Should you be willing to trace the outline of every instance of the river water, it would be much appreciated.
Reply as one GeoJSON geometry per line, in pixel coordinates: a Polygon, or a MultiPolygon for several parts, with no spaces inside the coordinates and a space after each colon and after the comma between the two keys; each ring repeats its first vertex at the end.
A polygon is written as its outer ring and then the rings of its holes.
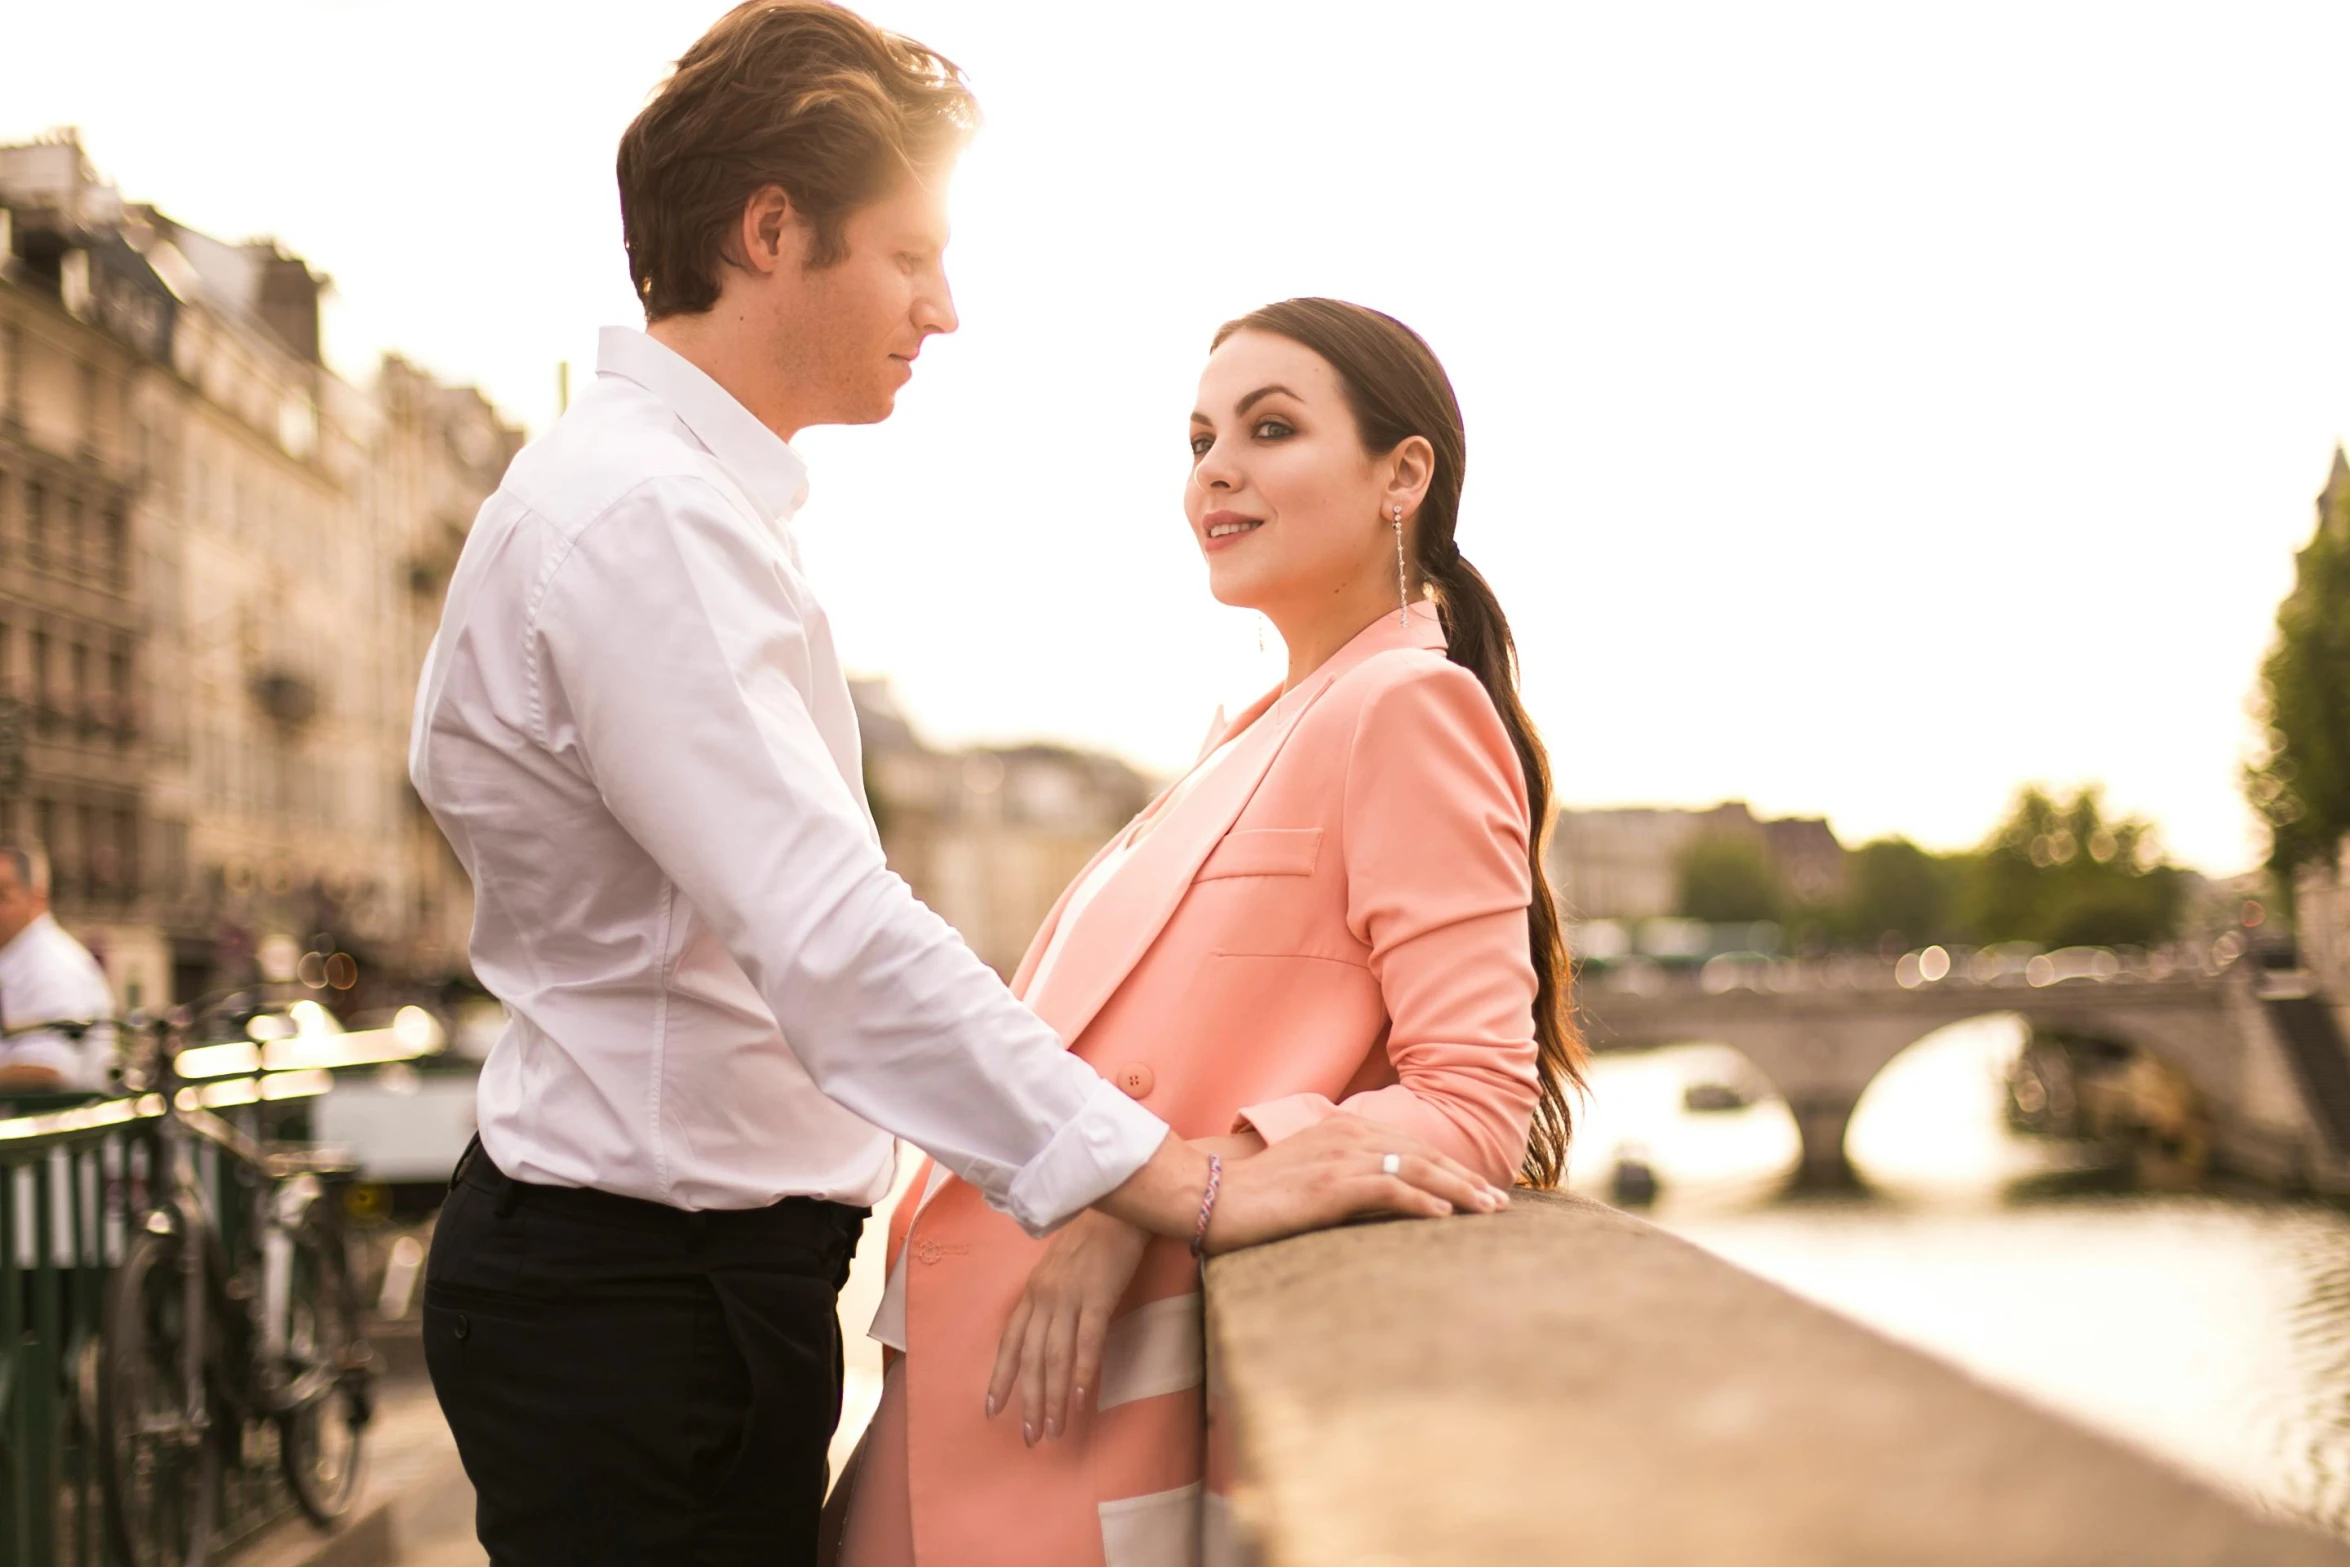
{"type": "Polygon", "coordinates": [[[1893,1064],[1864,1097],[1846,1146],[1872,1194],[1829,1201],[1779,1197],[1797,1154],[1793,1118],[1737,1055],[1697,1045],[1596,1060],[1570,1184],[1605,1197],[1618,1150],[1638,1154],[1660,1177],[1655,1221],[1790,1289],[2200,1474],[2261,1507],[2350,1537],[2350,1213],[2320,1205],[2212,1195],[2027,1196],[2079,1155],[2008,1131],[2000,1112],[2004,1071],[2023,1041],[2020,1023],[1993,1017],[1931,1035],[1893,1064]],[[1725,1084],[1753,1100],[1746,1107],[1692,1113],[1682,1097],[1690,1083],[1725,1084]]]}

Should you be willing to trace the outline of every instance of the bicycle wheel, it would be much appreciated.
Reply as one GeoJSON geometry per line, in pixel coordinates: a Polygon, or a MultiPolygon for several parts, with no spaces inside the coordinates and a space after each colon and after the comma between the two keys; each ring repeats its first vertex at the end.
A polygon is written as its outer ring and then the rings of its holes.
{"type": "Polygon", "coordinates": [[[209,1406],[189,1407],[182,1348],[205,1324],[188,1322],[181,1235],[140,1230],[133,1235],[122,1263],[107,1286],[98,1392],[101,1491],[109,1533],[121,1558],[137,1567],[202,1567],[210,1550],[220,1459],[219,1444],[209,1426],[209,1406]]]}
{"type": "Polygon", "coordinates": [[[283,1383],[296,1401],[279,1416],[283,1468],[300,1507],[318,1526],[328,1527],[347,1512],[358,1492],[363,1464],[365,1429],[371,1414],[371,1353],[362,1330],[339,1237],[314,1221],[294,1232],[283,1383]]]}

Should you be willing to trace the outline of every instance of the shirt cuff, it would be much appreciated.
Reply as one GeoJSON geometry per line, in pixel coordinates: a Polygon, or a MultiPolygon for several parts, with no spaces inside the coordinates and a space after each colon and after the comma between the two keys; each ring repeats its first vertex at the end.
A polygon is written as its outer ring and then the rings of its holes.
{"type": "Polygon", "coordinates": [[[1120,1185],[1149,1162],[1169,1133],[1166,1124],[1105,1080],[1096,1080],[1083,1107],[1038,1155],[1016,1174],[998,1205],[1035,1238],[1046,1235],[1120,1185]]]}
{"type": "Polygon", "coordinates": [[[1317,1094],[1298,1094],[1240,1109],[1236,1117],[1234,1129],[1253,1128],[1270,1147],[1321,1122],[1338,1111],[1338,1106],[1325,1096],[1317,1094]]]}

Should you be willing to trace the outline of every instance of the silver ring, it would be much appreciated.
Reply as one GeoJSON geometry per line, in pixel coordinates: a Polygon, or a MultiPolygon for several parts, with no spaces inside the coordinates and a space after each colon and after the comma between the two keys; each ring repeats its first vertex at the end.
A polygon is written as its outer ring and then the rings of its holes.
{"type": "Polygon", "coordinates": [[[1383,1155],[1381,1163],[1381,1172],[1388,1176],[1395,1176],[1400,1174],[1402,1155],[1393,1152],[1383,1155]]]}

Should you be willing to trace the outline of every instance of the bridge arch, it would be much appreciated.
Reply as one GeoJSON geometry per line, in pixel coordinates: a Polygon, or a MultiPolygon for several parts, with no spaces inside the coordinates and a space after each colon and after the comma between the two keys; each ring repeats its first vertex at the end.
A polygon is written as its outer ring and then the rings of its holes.
{"type": "Polygon", "coordinates": [[[1861,1089],[1917,1037],[1906,1018],[1886,1017],[1830,1020],[1732,1004],[1694,1013],[1661,1010],[1610,1028],[1599,1041],[1605,1049],[1655,1049],[1680,1044],[1712,1044],[1735,1050],[1785,1100],[1801,1140],[1795,1183],[1799,1188],[1822,1191],[1854,1188],[1860,1183],[1846,1155],[1845,1138],[1861,1089]]]}
{"type": "Polygon", "coordinates": [[[1690,986],[1648,993],[1600,992],[1582,997],[1589,1035],[1599,1049],[1631,1049],[1704,1041],[1735,1048],[1785,1097],[1803,1143],[1798,1185],[1832,1190],[1858,1184],[1845,1147],[1854,1109],[1887,1067],[1920,1042],[1959,1022],[2014,1013],[2035,1030],[2110,1040],[2146,1055],[2190,1086],[2212,1115],[2222,1114],[2231,1097],[2243,1047],[2218,984],[2199,982],[2053,986],[2046,989],[1956,986],[1907,991],[1890,985],[1861,988],[1804,987],[1781,991],[1707,995],[1690,986]]]}

